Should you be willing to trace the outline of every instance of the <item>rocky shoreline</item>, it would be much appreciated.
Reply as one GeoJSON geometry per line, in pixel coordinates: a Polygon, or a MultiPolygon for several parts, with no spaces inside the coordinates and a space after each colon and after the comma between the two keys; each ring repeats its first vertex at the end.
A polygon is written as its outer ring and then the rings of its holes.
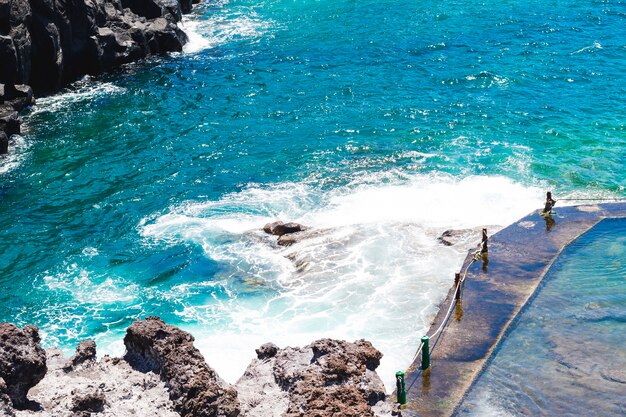
{"type": "Polygon", "coordinates": [[[0,0],[0,154],[7,153],[10,136],[20,133],[20,112],[23,108],[34,104],[34,97],[56,92],[81,76],[98,74],[112,70],[122,65],[142,59],[150,55],[181,51],[188,38],[177,24],[198,0],[0,0]]]}
{"type": "Polygon", "coordinates": [[[256,350],[257,355],[236,384],[231,385],[222,380],[208,364],[193,343],[195,339],[190,334],[165,323],[158,316],[136,321],[128,328],[124,340],[126,352],[123,358],[104,357],[98,361],[96,357],[96,344],[92,341],[81,342],[72,358],[67,358],[57,349],[44,350],[41,346],[37,327],[28,325],[21,329],[10,323],[0,323],[0,416],[19,417],[68,417],[100,415],[105,416],[227,417],[248,416],[252,417],[341,416],[356,417],[402,415],[387,399],[384,386],[376,371],[382,354],[364,339],[353,343],[330,339],[320,339],[305,347],[281,349],[269,342],[256,350]]]}

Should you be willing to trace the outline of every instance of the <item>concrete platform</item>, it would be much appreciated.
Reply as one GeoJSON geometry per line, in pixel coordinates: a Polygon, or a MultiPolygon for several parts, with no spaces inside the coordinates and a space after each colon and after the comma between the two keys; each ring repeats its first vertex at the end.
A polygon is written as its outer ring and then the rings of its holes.
{"type": "MultiPolygon", "coordinates": [[[[536,292],[544,276],[563,248],[605,218],[626,218],[626,203],[609,203],[605,204],[567,207],[555,207],[556,214],[552,216],[553,222],[546,220],[537,212],[529,215],[489,238],[487,262],[477,261],[469,267],[463,289],[461,302],[457,304],[443,332],[430,341],[434,349],[431,358],[431,367],[425,371],[420,370],[420,357],[416,359],[407,372],[406,378],[407,404],[402,409],[405,416],[452,416],[464,396],[485,366],[500,342],[506,335],[515,319],[536,292]]],[[[445,318],[450,302],[455,302],[452,288],[427,334],[433,334],[445,318]]],[[[462,270],[470,263],[475,251],[470,251],[462,270]]],[[[450,277],[451,286],[455,277],[450,277]]]]}

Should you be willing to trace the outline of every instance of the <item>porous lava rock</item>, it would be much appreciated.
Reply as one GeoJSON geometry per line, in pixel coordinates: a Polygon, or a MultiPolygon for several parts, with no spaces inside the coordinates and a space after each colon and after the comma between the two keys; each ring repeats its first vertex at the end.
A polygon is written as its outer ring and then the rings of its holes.
{"type": "Polygon", "coordinates": [[[367,341],[361,340],[353,343],[330,339],[322,339],[302,348],[275,349],[274,345],[264,345],[257,350],[257,359],[253,360],[242,377],[237,383],[243,415],[254,417],[283,416],[287,417],[306,416],[326,417],[337,416],[359,417],[374,416],[373,406],[386,398],[384,385],[375,371],[379,364],[382,354],[367,341]]]}
{"type": "Polygon", "coordinates": [[[90,340],[86,340],[79,343],[76,349],[75,355],[71,357],[68,363],[64,368],[68,372],[77,368],[81,366],[88,366],[94,364],[96,361],[96,345],[95,341],[90,340]]]}
{"type": "Polygon", "coordinates": [[[184,417],[235,417],[239,415],[240,409],[237,391],[219,378],[213,369],[207,365],[202,355],[193,345],[194,338],[188,333],[165,323],[158,317],[148,317],[144,320],[138,320],[128,327],[124,342],[127,351],[124,359],[138,369],[157,372],[168,388],[170,397],[178,412],[184,417]]]}
{"type": "Polygon", "coordinates": [[[91,386],[81,391],[76,391],[72,392],[73,397],[72,400],[71,410],[80,416],[89,417],[93,413],[99,412],[103,411],[106,404],[106,398],[104,392],[96,387],[91,386]]]}
{"type": "Polygon", "coordinates": [[[11,400],[15,408],[25,408],[29,403],[27,396],[29,390],[44,378],[47,371],[46,360],[46,352],[40,345],[39,329],[35,326],[29,325],[25,326],[21,329],[10,323],[0,323],[0,376],[4,381],[6,388],[5,392],[11,400]]]}
{"type": "Polygon", "coordinates": [[[13,417],[15,416],[13,408],[9,397],[6,392],[7,392],[7,387],[5,382],[3,378],[0,378],[0,416],[7,417],[13,417]]]}

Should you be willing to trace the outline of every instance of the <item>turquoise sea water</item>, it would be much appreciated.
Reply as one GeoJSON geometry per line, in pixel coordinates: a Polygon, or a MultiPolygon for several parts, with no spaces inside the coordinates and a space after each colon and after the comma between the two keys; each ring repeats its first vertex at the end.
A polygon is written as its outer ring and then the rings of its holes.
{"type": "Polygon", "coordinates": [[[41,326],[44,344],[71,350],[80,339],[95,338],[101,352],[120,354],[123,330],[137,318],[155,314],[194,333],[208,361],[229,381],[235,382],[261,342],[304,345],[318,337],[369,338],[385,354],[380,373],[391,384],[394,372],[408,366],[420,335],[426,330],[472,241],[471,236],[456,248],[437,245],[436,236],[448,228],[501,227],[542,206],[543,190],[552,189],[558,197],[625,197],[626,173],[626,3],[622,1],[535,1],[439,2],[318,0],[262,1],[204,2],[184,24],[192,39],[184,53],[155,58],[100,77],[82,80],[58,95],[42,99],[24,118],[24,136],[12,144],[12,156],[0,158],[0,320],[41,326]],[[324,233],[290,248],[278,248],[258,230],[276,218],[302,222],[324,233]]]}
{"type": "Polygon", "coordinates": [[[521,317],[509,337],[504,340],[493,359],[470,392],[461,407],[458,416],[534,416],[541,415],[564,416],[621,416],[626,414],[626,307],[626,219],[603,220],[599,225],[567,247],[548,272],[536,297],[521,317]]]}

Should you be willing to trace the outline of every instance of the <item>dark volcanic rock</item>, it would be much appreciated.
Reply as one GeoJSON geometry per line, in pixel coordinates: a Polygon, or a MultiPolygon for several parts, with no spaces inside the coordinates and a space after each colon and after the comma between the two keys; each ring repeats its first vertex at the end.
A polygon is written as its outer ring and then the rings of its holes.
{"type": "Polygon", "coordinates": [[[0,155],[4,154],[8,152],[8,147],[9,141],[7,136],[6,133],[1,130],[0,131],[0,155]]]}
{"type": "Polygon", "coordinates": [[[184,417],[234,417],[239,415],[239,402],[236,391],[219,378],[213,369],[206,364],[202,355],[193,345],[194,338],[189,334],[173,326],[167,325],[159,317],[149,317],[144,320],[138,320],[128,328],[124,341],[127,351],[125,359],[134,366],[147,371],[151,370],[159,373],[169,389],[171,399],[174,403],[178,412],[184,417]]]}
{"type": "MultiPolygon", "coordinates": [[[[181,19],[182,15],[180,2],[176,0],[122,0],[122,5],[124,8],[128,8],[138,15],[150,19],[154,19],[160,17],[165,17],[177,21],[181,19]]],[[[190,10],[184,13],[189,13],[191,9],[190,10]]]]}
{"type": "Polygon", "coordinates": [[[72,392],[73,396],[72,401],[71,410],[75,412],[82,412],[77,415],[89,417],[91,412],[102,412],[106,403],[106,397],[102,390],[96,388],[92,386],[79,392],[72,392]]]}
{"type": "Polygon", "coordinates": [[[14,411],[9,397],[7,394],[7,387],[4,379],[0,377],[0,415],[7,417],[14,417],[14,411]]]}
{"type": "Polygon", "coordinates": [[[255,350],[257,354],[257,358],[261,360],[271,358],[275,356],[279,350],[278,346],[275,345],[271,343],[266,343],[261,346],[257,349],[255,350]]]}
{"type": "Polygon", "coordinates": [[[14,134],[20,134],[20,126],[21,120],[17,112],[12,109],[14,108],[10,105],[0,105],[0,131],[4,131],[8,137],[14,134]]]}
{"type": "Polygon", "coordinates": [[[281,221],[277,221],[275,222],[266,224],[263,229],[266,233],[278,236],[282,236],[287,234],[296,233],[307,229],[307,227],[300,224],[294,222],[286,223],[286,224],[281,221]]]}
{"type": "Polygon", "coordinates": [[[259,358],[253,361],[237,384],[243,413],[252,417],[269,415],[294,416],[352,416],[356,417],[375,416],[371,407],[386,398],[384,386],[375,371],[379,364],[382,354],[367,341],[361,340],[354,343],[329,339],[321,339],[301,349],[287,348],[279,350],[271,356],[267,355],[269,345],[264,345],[256,351],[259,358]]]}
{"type": "Polygon", "coordinates": [[[86,366],[96,363],[96,345],[95,341],[88,340],[80,342],[76,349],[75,355],[70,358],[68,365],[63,368],[67,371],[70,371],[82,365],[86,365],[86,366]]]}
{"type": "MultiPolygon", "coordinates": [[[[188,38],[176,23],[181,20],[182,14],[191,12],[192,0],[0,0],[0,84],[4,84],[5,97],[15,93],[12,103],[15,110],[19,111],[25,106],[32,104],[32,94],[14,87],[21,84],[31,85],[37,94],[55,92],[70,82],[85,74],[97,74],[143,58],[149,55],[181,50],[188,38]]],[[[7,116],[7,112],[0,108],[0,118],[7,116]]],[[[8,99],[0,97],[0,104],[8,99]]],[[[7,136],[14,134],[5,130],[7,136]]],[[[0,131],[4,129],[0,122],[0,131]]]]}
{"type": "Polygon", "coordinates": [[[28,405],[27,392],[44,377],[47,371],[46,362],[46,352],[39,344],[40,340],[37,327],[28,325],[21,329],[10,323],[0,323],[0,378],[4,379],[6,386],[6,392],[16,408],[22,408],[28,405]]]}

